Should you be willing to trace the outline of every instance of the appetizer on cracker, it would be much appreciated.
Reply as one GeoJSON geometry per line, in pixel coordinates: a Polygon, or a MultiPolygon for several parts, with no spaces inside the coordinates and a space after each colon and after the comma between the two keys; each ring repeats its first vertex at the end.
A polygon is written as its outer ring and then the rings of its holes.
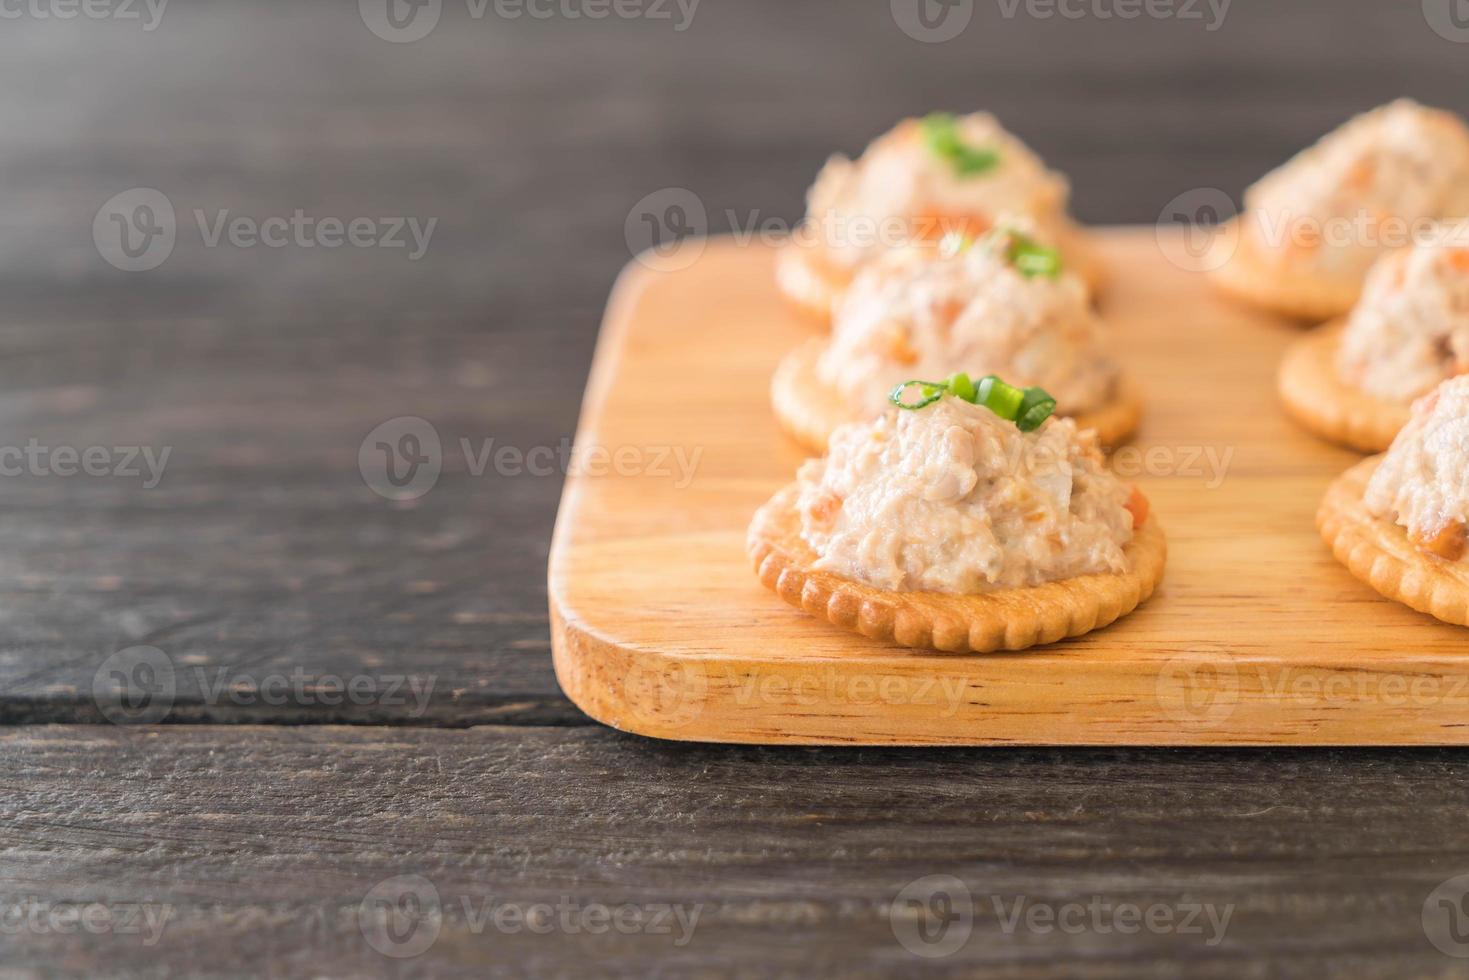
{"type": "Polygon", "coordinates": [[[1218,246],[1232,251],[1212,274],[1219,287],[1237,298],[1285,315],[1320,321],[1346,313],[1357,300],[1370,267],[1382,254],[1409,245],[1423,224],[1469,217],[1469,128],[1453,113],[1427,108],[1409,100],[1399,100],[1356,117],[1257,182],[1245,194],[1245,210],[1235,222],[1236,235],[1222,237],[1218,246]]]}
{"type": "Polygon", "coordinates": [[[1447,381],[1414,404],[1411,418],[1385,454],[1364,460],[1332,483],[1317,513],[1318,527],[1335,556],[1356,576],[1385,596],[1449,623],[1469,626],[1469,555],[1466,551],[1466,529],[1469,525],[1469,376],[1447,381]]]}
{"type": "Polygon", "coordinates": [[[1413,248],[1390,253],[1379,260],[1369,275],[1361,300],[1344,324],[1329,325],[1296,342],[1282,361],[1278,390],[1288,411],[1304,427],[1327,440],[1372,453],[1385,450],[1408,419],[1410,404],[1448,378],[1469,372],[1469,225],[1444,229],[1413,248]]]}
{"type": "Polygon", "coordinates": [[[822,169],[807,197],[807,218],[777,258],[777,281],[784,295],[801,309],[826,322],[858,269],[892,248],[916,244],[935,246],[949,233],[977,237],[990,229],[1002,212],[1029,216],[1047,240],[1059,245],[1075,269],[1094,287],[1100,274],[1094,257],[1066,212],[1069,187],[1065,178],[1048,170],[1035,154],[986,112],[957,117],[936,112],[922,119],[907,119],[871,144],[857,161],[834,155],[822,169]]]}
{"type": "Polygon", "coordinates": [[[814,453],[824,452],[830,435],[840,424],[869,419],[886,408],[892,385],[909,377],[943,377],[961,366],[1001,375],[1025,386],[1039,386],[1055,395],[1060,413],[1075,418],[1080,428],[1095,429],[1104,445],[1115,445],[1134,431],[1142,406],[1112,358],[1100,319],[1089,305],[1084,284],[1066,269],[1058,250],[1041,243],[1029,222],[1008,219],[977,241],[953,235],[937,249],[907,248],[890,252],[859,272],[837,309],[830,338],[811,339],[785,357],[772,380],[772,405],[784,429],[814,453]]]}
{"type": "Polygon", "coordinates": [[[1070,420],[1051,417],[1056,402],[1041,388],[1020,389],[992,376],[977,381],[957,373],[942,382],[910,381],[894,388],[889,409],[873,421],[842,426],[832,437],[829,456],[804,463],[796,480],[755,513],[747,543],[761,581],[791,603],[840,627],[906,646],[961,652],[1019,649],[1089,632],[1127,614],[1152,593],[1162,574],[1167,546],[1141,492],[1107,473],[1097,441],[1070,420]]]}

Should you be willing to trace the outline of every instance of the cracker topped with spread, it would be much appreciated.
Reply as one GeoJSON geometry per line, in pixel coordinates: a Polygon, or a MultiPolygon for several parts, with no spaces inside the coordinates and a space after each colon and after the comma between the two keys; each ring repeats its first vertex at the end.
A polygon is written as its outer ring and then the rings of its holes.
{"type": "Polygon", "coordinates": [[[1233,250],[1212,274],[1218,286],[1239,299],[1288,315],[1320,320],[1343,314],[1356,302],[1371,266],[1384,254],[1409,245],[1432,223],[1469,218],[1469,129],[1457,115],[1402,99],[1355,117],[1260,180],[1245,193],[1245,210],[1236,221],[1237,235],[1220,239],[1220,247],[1233,250]]]}
{"type": "Polygon", "coordinates": [[[956,374],[942,382],[910,382],[893,389],[890,409],[872,421],[842,426],[832,437],[829,455],[804,463],[797,478],[756,513],[747,542],[761,581],[793,604],[840,627],[903,645],[959,652],[1018,649],[1088,632],[1125,615],[1151,594],[1161,577],[1167,545],[1144,496],[1106,471],[1096,440],[1070,420],[1051,417],[1055,403],[1045,391],[956,374]]]}
{"type": "Polygon", "coordinates": [[[1407,421],[1412,401],[1432,391],[1442,380],[1469,372],[1469,225],[1459,225],[1441,230],[1415,247],[1387,254],[1373,268],[1359,303],[1343,324],[1331,325],[1295,343],[1282,362],[1279,378],[1280,395],[1290,414],[1306,428],[1328,440],[1370,452],[1384,451],[1407,421]]]}
{"type": "Polygon", "coordinates": [[[1094,429],[1104,444],[1113,445],[1131,434],[1141,413],[1141,405],[1116,364],[1105,328],[1089,303],[1085,286],[1030,222],[1005,216],[999,226],[977,240],[952,235],[939,249],[905,248],[888,253],[859,272],[837,309],[830,338],[810,340],[787,356],[772,379],[772,402],[783,427],[811,451],[824,451],[832,431],[844,423],[868,419],[885,409],[892,384],[910,377],[943,377],[960,366],[1001,375],[1025,386],[1041,386],[1056,397],[1060,413],[1076,419],[1080,427],[1094,429]]]}
{"type": "Polygon", "coordinates": [[[1047,169],[1040,159],[987,112],[958,116],[937,112],[922,119],[907,119],[872,143],[857,161],[834,155],[824,166],[808,194],[806,219],[777,258],[777,281],[784,295],[796,306],[822,320],[829,318],[858,270],[890,250],[910,246],[935,246],[949,234],[977,237],[991,229],[1001,214],[1020,214],[1032,221],[1046,240],[1059,245],[1071,263],[1092,286],[1098,281],[1098,268],[1078,229],[1066,214],[1069,185],[1064,177],[1047,169]]]}
{"type": "Polygon", "coordinates": [[[1385,596],[1450,623],[1469,626],[1469,556],[1466,552],[1466,529],[1469,525],[1469,376],[1447,381],[1413,405],[1412,416],[1385,454],[1365,460],[1332,483],[1318,511],[1317,522],[1325,541],[1348,570],[1385,596]]]}

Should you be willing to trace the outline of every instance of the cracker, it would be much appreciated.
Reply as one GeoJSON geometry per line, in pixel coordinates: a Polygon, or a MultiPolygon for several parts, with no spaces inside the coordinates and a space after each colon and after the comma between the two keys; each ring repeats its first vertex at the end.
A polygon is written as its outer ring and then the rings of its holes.
{"type": "Polygon", "coordinates": [[[1297,319],[1319,322],[1343,315],[1351,310],[1360,296],[1362,283],[1288,272],[1265,260],[1247,235],[1226,233],[1219,236],[1217,246],[1222,249],[1234,249],[1228,258],[1210,272],[1211,281],[1224,293],[1247,304],[1297,319]]]}
{"type": "Polygon", "coordinates": [[[812,568],[817,556],[799,535],[798,485],[791,484],[781,490],[755,514],[748,533],[747,548],[761,582],[789,603],[831,624],[887,643],[957,653],[985,653],[1000,650],[1017,650],[1080,635],[1107,625],[1132,611],[1152,594],[1163,574],[1167,544],[1155,517],[1150,516],[1124,549],[1130,568],[1124,573],[1095,573],[1024,588],[969,595],[888,591],[812,568]]]}
{"type": "Polygon", "coordinates": [[[1425,553],[1414,546],[1401,526],[1371,514],[1362,498],[1369,480],[1383,457],[1377,456],[1361,461],[1331,484],[1319,507],[1316,520],[1321,536],[1337,559],[1356,577],[1385,597],[1454,625],[1469,626],[1469,566],[1425,553]]]}
{"type": "Polygon", "coordinates": [[[1066,220],[1057,235],[1056,245],[1062,255],[1065,266],[1073,271],[1086,284],[1090,298],[1094,304],[1107,285],[1110,274],[1106,263],[1085,232],[1073,222],[1066,220]]]}
{"type": "Polygon", "coordinates": [[[1386,450],[1410,416],[1410,403],[1389,401],[1347,384],[1336,373],[1336,358],[1344,326],[1343,321],[1335,321],[1295,341],[1287,350],[1278,371],[1278,392],[1287,413],[1304,428],[1325,440],[1364,452],[1380,452],[1386,450]]]}
{"type": "Polygon", "coordinates": [[[802,313],[822,324],[829,324],[832,313],[850,280],[821,261],[820,247],[787,243],[777,251],[775,272],[778,288],[786,300],[802,313]]]}
{"type": "MultiPolygon", "coordinates": [[[[820,338],[810,340],[789,353],[778,366],[771,383],[772,407],[782,427],[806,449],[817,454],[825,453],[830,434],[841,424],[866,419],[853,414],[836,391],[821,381],[815,368],[826,343],[820,338]]],[[[1096,430],[1100,443],[1109,447],[1119,445],[1135,432],[1142,413],[1142,401],[1135,388],[1124,376],[1118,380],[1112,401],[1098,409],[1072,416],[1080,428],[1096,430]]]]}

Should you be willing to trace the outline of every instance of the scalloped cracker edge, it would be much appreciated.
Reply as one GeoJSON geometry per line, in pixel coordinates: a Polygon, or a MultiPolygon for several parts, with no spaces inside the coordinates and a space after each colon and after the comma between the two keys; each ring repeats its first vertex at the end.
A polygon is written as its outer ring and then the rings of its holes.
{"type": "Polygon", "coordinates": [[[1330,442],[1363,452],[1373,453],[1385,451],[1410,417],[1410,404],[1388,401],[1349,385],[1338,377],[1335,361],[1344,325],[1339,321],[1324,326],[1297,340],[1288,348],[1278,371],[1278,393],[1288,414],[1307,431],[1330,442]]]}
{"type": "MultiPolygon", "coordinates": [[[[840,425],[862,419],[849,411],[839,394],[821,381],[816,369],[817,362],[826,345],[824,340],[815,337],[785,355],[778,366],[771,383],[772,407],[781,427],[807,450],[817,454],[825,453],[831,433],[840,425]]],[[[1124,376],[1120,376],[1112,400],[1100,409],[1071,416],[1081,429],[1093,429],[1104,447],[1118,446],[1135,432],[1142,416],[1142,400],[1133,384],[1124,376]]]]}
{"type": "Polygon", "coordinates": [[[747,547],[760,581],[790,604],[836,626],[883,642],[955,653],[986,653],[1001,650],[1018,650],[1081,635],[1106,626],[1132,611],[1152,594],[1161,579],[1166,559],[1166,541],[1155,517],[1150,516],[1123,550],[1131,566],[1128,572],[1088,574],[1032,587],[969,595],[888,591],[812,568],[817,556],[799,535],[798,486],[791,483],[756,512],[749,529],[747,547]]]}
{"type": "Polygon", "coordinates": [[[1349,572],[1384,596],[1447,623],[1469,627],[1469,566],[1423,553],[1410,543],[1402,526],[1374,516],[1366,507],[1363,497],[1368,481],[1383,457],[1375,456],[1358,463],[1330,485],[1319,507],[1316,521],[1323,540],[1349,572]]]}
{"type": "Polygon", "coordinates": [[[1348,313],[1360,297],[1361,284],[1304,275],[1290,275],[1262,259],[1246,236],[1239,234],[1224,234],[1218,238],[1218,248],[1228,248],[1233,243],[1234,253],[1209,272],[1210,279],[1218,289],[1234,299],[1255,307],[1301,320],[1324,321],[1348,313]]]}

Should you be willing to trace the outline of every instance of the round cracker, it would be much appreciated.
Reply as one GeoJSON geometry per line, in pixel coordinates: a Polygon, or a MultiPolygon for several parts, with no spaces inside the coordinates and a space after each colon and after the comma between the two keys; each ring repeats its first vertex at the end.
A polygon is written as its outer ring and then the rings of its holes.
{"type": "Polygon", "coordinates": [[[1287,350],[1278,371],[1278,392],[1287,413],[1304,428],[1327,441],[1365,452],[1385,451],[1410,416],[1410,404],[1380,398],[1344,382],[1336,372],[1336,359],[1344,326],[1341,320],[1319,328],[1294,342],[1287,350]]]}
{"type": "Polygon", "coordinates": [[[884,642],[956,653],[985,653],[1000,650],[1018,650],[1079,635],[1104,627],[1129,613],[1152,594],[1161,578],[1166,559],[1166,541],[1155,517],[1150,516],[1123,549],[1131,568],[1123,573],[1093,573],[1031,587],[968,595],[884,590],[811,567],[818,558],[799,534],[798,484],[787,485],[755,513],[748,532],[747,548],[761,582],[790,604],[832,624],[884,642]]]}
{"type": "Polygon", "coordinates": [[[1218,236],[1217,247],[1232,251],[1222,262],[1210,271],[1210,279],[1220,290],[1235,299],[1256,307],[1297,319],[1319,322],[1343,315],[1355,305],[1360,295],[1361,283],[1288,272],[1265,260],[1247,235],[1226,233],[1218,236]]]}
{"type": "MultiPolygon", "coordinates": [[[[820,379],[816,366],[827,342],[817,338],[805,342],[782,359],[772,379],[771,388],[772,408],[782,427],[806,449],[816,454],[825,453],[831,433],[840,425],[864,419],[849,409],[838,393],[820,379]]],[[[1120,444],[1135,432],[1142,413],[1142,401],[1134,385],[1124,376],[1119,376],[1111,401],[1098,409],[1072,416],[1081,429],[1094,429],[1102,445],[1112,447],[1120,444]]]]}
{"type": "Polygon", "coordinates": [[[787,243],[777,251],[775,271],[777,285],[784,298],[800,312],[820,323],[829,325],[832,314],[850,280],[840,275],[821,261],[821,251],[818,246],[787,243]]]}
{"type": "Polygon", "coordinates": [[[1065,221],[1057,236],[1057,247],[1062,255],[1065,266],[1073,270],[1086,285],[1090,299],[1094,305],[1105,288],[1110,277],[1108,266],[1084,230],[1069,219],[1065,221]]]}
{"type": "Polygon", "coordinates": [[[1400,525],[1375,516],[1367,509],[1363,497],[1368,481],[1383,457],[1379,455],[1363,460],[1332,483],[1318,508],[1316,522],[1322,537],[1334,556],[1358,579],[1371,585],[1379,594],[1451,624],[1469,626],[1469,564],[1448,561],[1415,548],[1400,525]]]}

